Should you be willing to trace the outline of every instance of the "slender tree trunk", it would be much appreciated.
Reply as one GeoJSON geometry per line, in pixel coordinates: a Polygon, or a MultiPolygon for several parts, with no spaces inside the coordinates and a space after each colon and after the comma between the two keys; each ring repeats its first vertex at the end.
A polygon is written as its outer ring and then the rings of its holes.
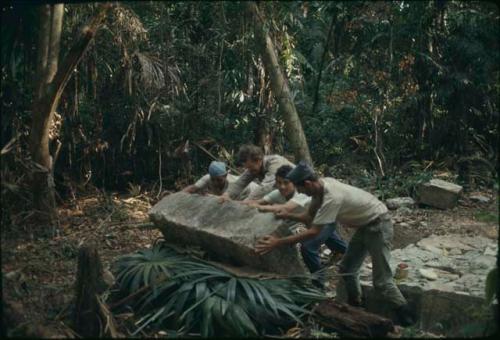
{"type": "Polygon", "coordinates": [[[54,165],[49,150],[49,133],[55,111],[58,105],[63,91],[74,69],[81,59],[105,16],[106,11],[111,5],[102,5],[100,10],[89,25],[84,28],[79,38],[68,53],[60,68],[58,59],[62,25],[64,5],[58,4],[54,5],[42,5],[41,12],[40,38],[38,42],[37,73],[38,84],[36,86],[36,94],[33,105],[33,115],[30,138],[31,155],[35,166],[32,186],[35,207],[42,213],[40,217],[51,222],[56,218],[55,205],[55,188],[52,174],[54,165]]]}
{"type": "Polygon", "coordinates": [[[311,163],[312,161],[307,142],[298,113],[297,112],[285,77],[279,64],[275,47],[268,32],[268,26],[259,9],[256,3],[252,1],[246,3],[248,11],[252,14],[256,22],[255,29],[256,42],[260,49],[266,71],[270,77],[271,87],[275,97],[279,104],[279,110],[285,122],[285,128],[286,134],[293,150],[297,161],[303,159],[311,163]]]}
{"type": "Polygon", "coordinates": [[[333,34],[335,26],[337,14],[336,12],[332,17],[329,29],[326,40],[324,46],[323,52],[319,67],[317,80],[315,86],[313,104],[311,112],[313,114],[315,114],[319,100],[319,91],[321,80],[324,65],[329,47],[329,43],[333,34]]]}

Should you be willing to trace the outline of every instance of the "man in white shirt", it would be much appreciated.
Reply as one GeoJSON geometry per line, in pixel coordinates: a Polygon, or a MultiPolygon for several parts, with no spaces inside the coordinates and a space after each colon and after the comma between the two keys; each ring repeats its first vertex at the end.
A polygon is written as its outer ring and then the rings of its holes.
{"type": "MultiPolygon", "coordinates": [[[[200,178],[197,182],[184,188],[183,191],[189,193],[196,193],[205,195],[207,194],[219,196],[223,194],[237,181],[239,177],[228,173],[226,169],[226,165],[224,162],[212,161],[208,169],[209,173],[200,178]]],[[[239,198],[244,200],[252,190],[257,188],[257,184],[251,182],[250,185],[239,194],[239,198]]]]}
{"type": "MultiPolygon", "coordinates": [[[[287,174],[294,168],[288,165],[283,165],[276,171],[275,180],[277,189],[271,192],[259,200],[248,200],[241,203],[257,208],[263,212],[275,212],[284,211],[290,213],[302,213],[308,209],[311,201],[311,198],[296,191],[294,184],[286,178],[287,174]]],[[[321,260],[319,253],[320,247],[323,243],[333,252],[344,254],[347,248],[347,244],[337,233],[334,224],[324,225],[322,232],[316,237],[301,243],[300,249],[304,262],[311,273],[316,273],[322,269],[321,260]]],[[[317,279],[313,280],[316,286],[324,287],[324,273],[320,271],[317,275],[317,279]]]]}
{"type": "Polygon", "coordinates": [[[393,226],[386,206],[374,196],[363,190],[340,182],[332,178],[319,178],[311,167],[302,160],[286,177],[295,184],[297,191],[312,197],[311,209],[300,215],[282,211],[277,213],[278,217],[305,221],[308,229],[300,234],[279,238],[273,235],[268,235],[259,240],[256,248],[257,252],[264,254],[278,246],[300,242],[316,237],[321,233],[325,225],[337,222],[356,229],[342,260],[339,266],[343,275],[348,297],[348,303],[360,307],[362,294],[359,279],[359,270],[367,254],[371,254],[374,287],[394,308],[400,324],[406,327],[414,322],[406,300],[395,284],[389,263],[391,242],[393,233],[393,226]]]}

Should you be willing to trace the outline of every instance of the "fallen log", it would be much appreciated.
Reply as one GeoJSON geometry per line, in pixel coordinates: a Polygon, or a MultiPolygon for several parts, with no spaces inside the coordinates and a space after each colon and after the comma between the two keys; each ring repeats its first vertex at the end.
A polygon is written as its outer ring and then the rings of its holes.
{"type": "Polygon", "coordinates": [[[316,321],[322,326],[334,330],[343,336],[352,337],[383,337],[394,330],[394,326],[391,320],[372,313],[367,312],[360,308],[355,307],[329,299],[319,303],[314,310],[316,321]]]}

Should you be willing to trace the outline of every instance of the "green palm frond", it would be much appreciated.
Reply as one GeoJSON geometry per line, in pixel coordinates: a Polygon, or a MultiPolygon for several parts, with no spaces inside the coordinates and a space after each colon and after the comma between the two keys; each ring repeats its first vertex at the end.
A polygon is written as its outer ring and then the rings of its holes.
{"type": "Polygon", "coordinates": [[[205,337],[220,335],[251,336],[266,334],[291,323],[302,323],[301,319],[309,313],[307,306],[326,297],[311,285],[307,276],[295,276],[288,279],[260,279],[236,276],[201,260],[177,254],[173,249],[160,243],[151,248],[121,257],[116,264],[118,281],[122,290],[131,293],[147,284],[152,287],[136,301],[137,312],[144,316],[136,323],[139,327],[135,334],[148,327],[176,329],[178,333],[196,332],[205,337]]]}

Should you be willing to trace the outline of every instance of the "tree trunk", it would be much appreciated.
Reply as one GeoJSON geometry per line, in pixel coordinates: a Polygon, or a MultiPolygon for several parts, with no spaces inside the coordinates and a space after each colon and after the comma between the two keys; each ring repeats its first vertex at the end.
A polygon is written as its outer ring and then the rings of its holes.
{"type": "Polygon", "coordinates": [[[32,186],[34,198],[34,204],[40,213],[40,217],[46,221],[52,222],[56,218],[55,205],[55,188],[52,174],[54,165],[49,150],[49,133],[53,117],[63,91],[71,74],[85,52],[105,16],[106,10],[110,8],[110,4],[102,5],[100,10],[89,25],[84,28],[79,38],[68,53],[60,67],[58,67],[59,61],[58,57],[59,51],[64,5],[58,4],[54,5],[42,5],[41,10],[40,37],[38,41],[37,74],[36,94],[33,104],[33,115],[30,139],[31,154],[35,167],[32,186]]]}
{"type": "Polygon", "coordinates": [[[327,36],[326,40],[324,45],[323,52],[318,71],[318,75],[315,86],[313,104],[311,112],[313,115],[316,113],[317,107],[319,100],[319,91],[323,69],[329,47],[329,43],[331,39],[332,34],[333,34],[337,17],[336,11],[332,17],[327,36]]]}
{"type": "Polygon", "coordinates": [[[256,44],[260,46],[261,53],[266,71],[270,75],[271,87],[275,97],[279,104],[279,110],[285,122],[285,131],[295,155],[296,161],[303,159],[311,163],[312,161],[307,142],[298,113],[297,112],[285,77],[279,64],[275,48],[268,32],[268,26],[259,9],[256,3],[252,1],[246,3],[248,11],[252,14],[256,22],[255,27],[256,44]]]}
{"type": "Polygon", "coordinates": [[[84,246],[79,250],[76,284],[76,302],[74,318],[76,332],[85,337],[96,337],[100,335],[99,307],[99,302],[97,296],[102,290],[103,274],[102,265],[97,250],[95,246],[84,246]]]}

